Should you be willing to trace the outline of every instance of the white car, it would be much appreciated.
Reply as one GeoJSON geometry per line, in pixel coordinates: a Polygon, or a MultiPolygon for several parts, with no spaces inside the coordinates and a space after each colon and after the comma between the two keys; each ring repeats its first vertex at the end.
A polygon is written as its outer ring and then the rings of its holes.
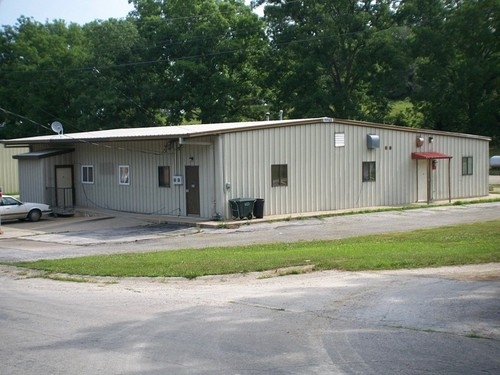
{"type": "Polygon", "coordinates": [[[43,215],[47,215],[53,212],[49,205],[41,203],[22,202],[15,198],[11,196],[6,196],[4,195],[0,201],[0,220],[11,220],[18,219],[22,220],[27,219],[34,222],[38,221],[43,215]]]}

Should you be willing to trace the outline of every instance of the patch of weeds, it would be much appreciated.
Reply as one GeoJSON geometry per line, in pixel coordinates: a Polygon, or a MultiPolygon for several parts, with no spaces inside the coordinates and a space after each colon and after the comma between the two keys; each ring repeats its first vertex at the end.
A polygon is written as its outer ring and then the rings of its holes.
{"type": "Polygon", "coordinates": [[[38,277],[52,280],[57,281],[69,282],[84,283],[91,282],[90,280],[82,277],[78,277],[62,275],[52,274],[48,273],[50,274],[39,275],[38,277]]]}
{"type": "Polygon", "coordinates": [[[492,339],[491,337],[483,336],[485,335],[480,335],[479,333],[472,331],[470,332],[465,334],[465,338],[466,337],[474,339],[492,339]]]}
{"type": "Polygon", "coordinates": [[[259,279],[265,279],[269,278],[286,276],[291,275],[298,275],[313,272],[314,270],[314,265],[306,265],[308,266],[290,267],[281,269],[277,269],[273,271],[269,272],[266,272],[262,275],[257,278],[259,279]]]}

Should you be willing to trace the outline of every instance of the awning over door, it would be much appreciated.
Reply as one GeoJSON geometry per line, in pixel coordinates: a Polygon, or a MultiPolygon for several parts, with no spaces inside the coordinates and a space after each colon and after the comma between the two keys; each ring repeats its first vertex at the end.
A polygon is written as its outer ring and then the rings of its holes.
{"type": "Polygon", "coordinates": [[[452,156],[437,152],[414,152],[410,155],[412,159],[428,159],[426,160],[433,159],[450,159],[453,157],[452,156]]]}
{"type": "Polygon", "coordinates": [[[426,160],[428,168],[427,171],[427,203],[429,204],[431,200],[431,183],[432,179],[431,170],[431,164],[435,164],[431,161],[438,159],[448,159],[448,198],[451,203],[451,160],[452,156],[443,153],[437,152],[413,152],[411,155],[412,160],[417,160],[417,165],[419,160],[426,160]]]}
{"type": "Polygon", "coordinates": [[[50,157],[64,154],[73,152],[75,150],[72,148],[66,148],[62,149],[49,149],[37,151],[34,151],[22,154],[14,155],[13,158],[16,159],[41,159],[50,157]]]}

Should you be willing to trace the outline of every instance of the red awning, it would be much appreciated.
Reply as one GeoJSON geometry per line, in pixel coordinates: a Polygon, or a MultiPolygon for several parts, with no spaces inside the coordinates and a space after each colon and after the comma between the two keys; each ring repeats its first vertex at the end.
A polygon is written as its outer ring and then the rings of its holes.
{"type": "Polygon", "coordinates": [[[453,157],[451,156],[437,152],[414,152],[410,155],[412,159],[450,159],[453,157]]]}

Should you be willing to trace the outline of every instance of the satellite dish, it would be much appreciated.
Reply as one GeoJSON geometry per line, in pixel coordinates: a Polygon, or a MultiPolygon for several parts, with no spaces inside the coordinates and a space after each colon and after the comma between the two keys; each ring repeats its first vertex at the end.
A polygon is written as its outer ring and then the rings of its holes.
{"type": "Polygon", "coordinates": [[[56,121],[54,121],[51,125],[51,130],[60,135],[64,134],[63,133],[63,126],[60,122],[56,121]]]}

